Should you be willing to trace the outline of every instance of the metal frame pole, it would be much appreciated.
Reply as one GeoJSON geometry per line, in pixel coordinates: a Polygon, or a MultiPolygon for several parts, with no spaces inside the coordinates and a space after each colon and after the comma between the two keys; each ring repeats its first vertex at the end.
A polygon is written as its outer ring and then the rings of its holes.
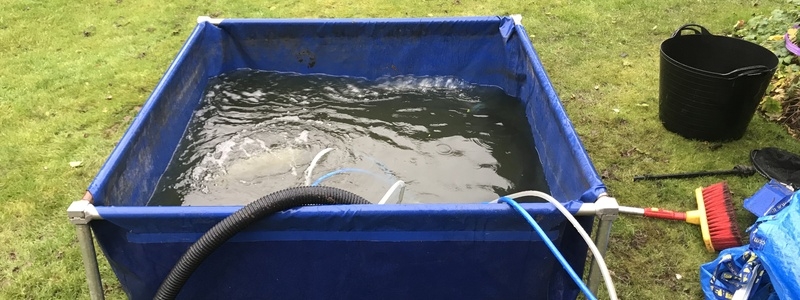
{"type": "MultiPolygon", "coordinates": [[[[619,207],[617,200],[604,194],[592,205],[599,220],[597,230],[595,234],[595,244],[603,257],[606,257],[611,230],[613,222],[618,217],[619,207]]],[[[603,277],[594,257],[591,262],[587,284],[591,292],[596,295],[603,277]]]]}
{"type": "Polygon", "coordinates": [[[88,200],[80,200],[72,203],[67,210],[69,220],[76,226],[77,235],[80,248],[90,294],[90,299],[95,300],[104,300],[104,294],[99,269],[91,228],[89,222],[93,219],[100,219],[99,215],[93,205],[88,200]]]}
{"type": "Polygon", "coordinates": [[[100,300],[104,299],[104,295],[99,270],[91,229],[87,223],[83,225],[76,225],[78,237],[87,280],[89,286],[90,298],[94,300],[100,300]]]}

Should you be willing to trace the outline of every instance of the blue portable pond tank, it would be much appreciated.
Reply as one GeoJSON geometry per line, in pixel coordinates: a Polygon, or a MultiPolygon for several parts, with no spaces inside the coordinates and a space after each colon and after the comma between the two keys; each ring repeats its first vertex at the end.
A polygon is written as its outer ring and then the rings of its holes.
{"type": "MultiPolygon", "coordinates": [[[[171,159],[211,77],[242,68],[259,70],[340,75],[375,79],[388,75],[453,76],[475,84],[498,86],[523,103],[550,193],[574,213],[584,203],[595,202],[606,190],[573,128],[526,33],[515,17],[474,17],[405,19],[198,19],[198,23],[133,122],[89,186],[86,199],[92,202],[97,217],[88,224],[126,294],[132,299],[151,299],[171,268],[192,243],[215,224],[241,207],[227,206],[145,206],[171,159]]],[[[193,274],[178,297],[184,299],[575,299],[580,291],[525,220],[505,204],[467,204],[359,205],[312,206],[293,209],[273,215],[254,224],[220,247],[193,274]]],[[[524,208],[532,214],[578,274],[583,274],[588,247],[554,207],[545,203],[525,203],[524,208]]],[[[592,230],[592,216],[578,217],[586,231],[592,230]]]]}

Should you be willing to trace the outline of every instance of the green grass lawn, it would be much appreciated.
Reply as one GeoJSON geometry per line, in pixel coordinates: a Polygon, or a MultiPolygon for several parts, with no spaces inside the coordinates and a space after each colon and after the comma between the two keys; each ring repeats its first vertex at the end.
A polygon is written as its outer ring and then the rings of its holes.
{"type": "MultiPolygon", "coordinates": [[[[0,299],[40,299],[89,297],[73,227],[66,219],[65,208],[81,195],[169,64],[195,24],[196,16],[285,18],[376,17],[411,17],[520,14],[544,65],[598,171],[603,174],[610,191],[624,205],[694,209],[693,189],[716,182],[724,178],[635,183],[630,180],[636,174],[705,169],[726,169],[749,162],[749,150],[774,145],[800,154],[800,143],[789,136],[782,127],[756,116],[743,140],[719,145],[685,140],[664,130],[657,119],[659,45],[680,25],[691,22],[703,24],[714,33],[730,33],[736,21],[788,5],[783,1],[724,1],[720,0],[666,1],[618,0],[590,1],[484,1],[462,0],[430,1],[325,0],[311,1],[130,1],[20,1],[0,0],[0,224],[0,299]],[[69,162],[81,161],[76,169],[69,162]]],[[[697,225],[622,216],[614,225],[608,261],[622,299],[700,299],[698,267],[716,256],[705,252],[697,225]]],[[[729,178],[737,205],[766,182],[761,177],[729,178]]],[[[125,298],[107,264],[100,261],[108,298],[125,298]]],[[[743,229],[755,220],[740,207],[738,212],[743,229]]]]}

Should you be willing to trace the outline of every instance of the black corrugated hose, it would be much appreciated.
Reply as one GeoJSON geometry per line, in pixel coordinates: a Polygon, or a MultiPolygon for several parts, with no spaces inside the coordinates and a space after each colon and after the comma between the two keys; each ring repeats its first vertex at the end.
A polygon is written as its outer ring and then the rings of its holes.
{"type": "Polygon", "coordinates": [[[193,244],[189,248],[179,260],[162,283],[153,299],[175,299],[192,274],[208,256],[229,239],[248,226],[266,216],[295,207],[307,205],[342,204],[371,204],[367,200],[351,192],[336,188],[321,186],[305,186],[285,189],[270,194],[250,203],[224,219],[215,225],[193,244]]]}

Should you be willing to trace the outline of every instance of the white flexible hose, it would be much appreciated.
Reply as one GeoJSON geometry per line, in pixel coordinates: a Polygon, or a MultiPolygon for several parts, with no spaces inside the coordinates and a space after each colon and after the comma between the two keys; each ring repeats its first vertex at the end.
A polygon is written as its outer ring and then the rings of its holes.
{"type": "Polygon", "coordinates": [[[314,168],[318,162],[324,155],[333,150],[335,149],[333,148],[326,148],[322,150],[321,150],[312,160],[310,164],[304,172],[305,180],[305,186],[309,186],[311,183],[311,178],[312,172],[314,168]]]}
{"type": "Polygon", "coordinates": [[[395,192],[394,191],[400,188],[400,192],[399,192],[397,204],[401,203],[402,201],[403,196],[405,188],[405,184],[403,180],[398,180],[392,185],[381,199],[378,204],[381,205],[386,203],[391,195],[395,192]]]}
{"type": "Polygon", "coordinates": [[[528,196],[537,197],[546,200],[557,208],[575,228],[588,246],[594,257],[603,276],[610,299],[617,300],[617,296],[610,273],[604,260],[599,250],[591,239],[590,235],[585,231],[575,218],[563,205],[550,195],[539,191],[524,191],[505,196],[512,199],[528,196]]]}

